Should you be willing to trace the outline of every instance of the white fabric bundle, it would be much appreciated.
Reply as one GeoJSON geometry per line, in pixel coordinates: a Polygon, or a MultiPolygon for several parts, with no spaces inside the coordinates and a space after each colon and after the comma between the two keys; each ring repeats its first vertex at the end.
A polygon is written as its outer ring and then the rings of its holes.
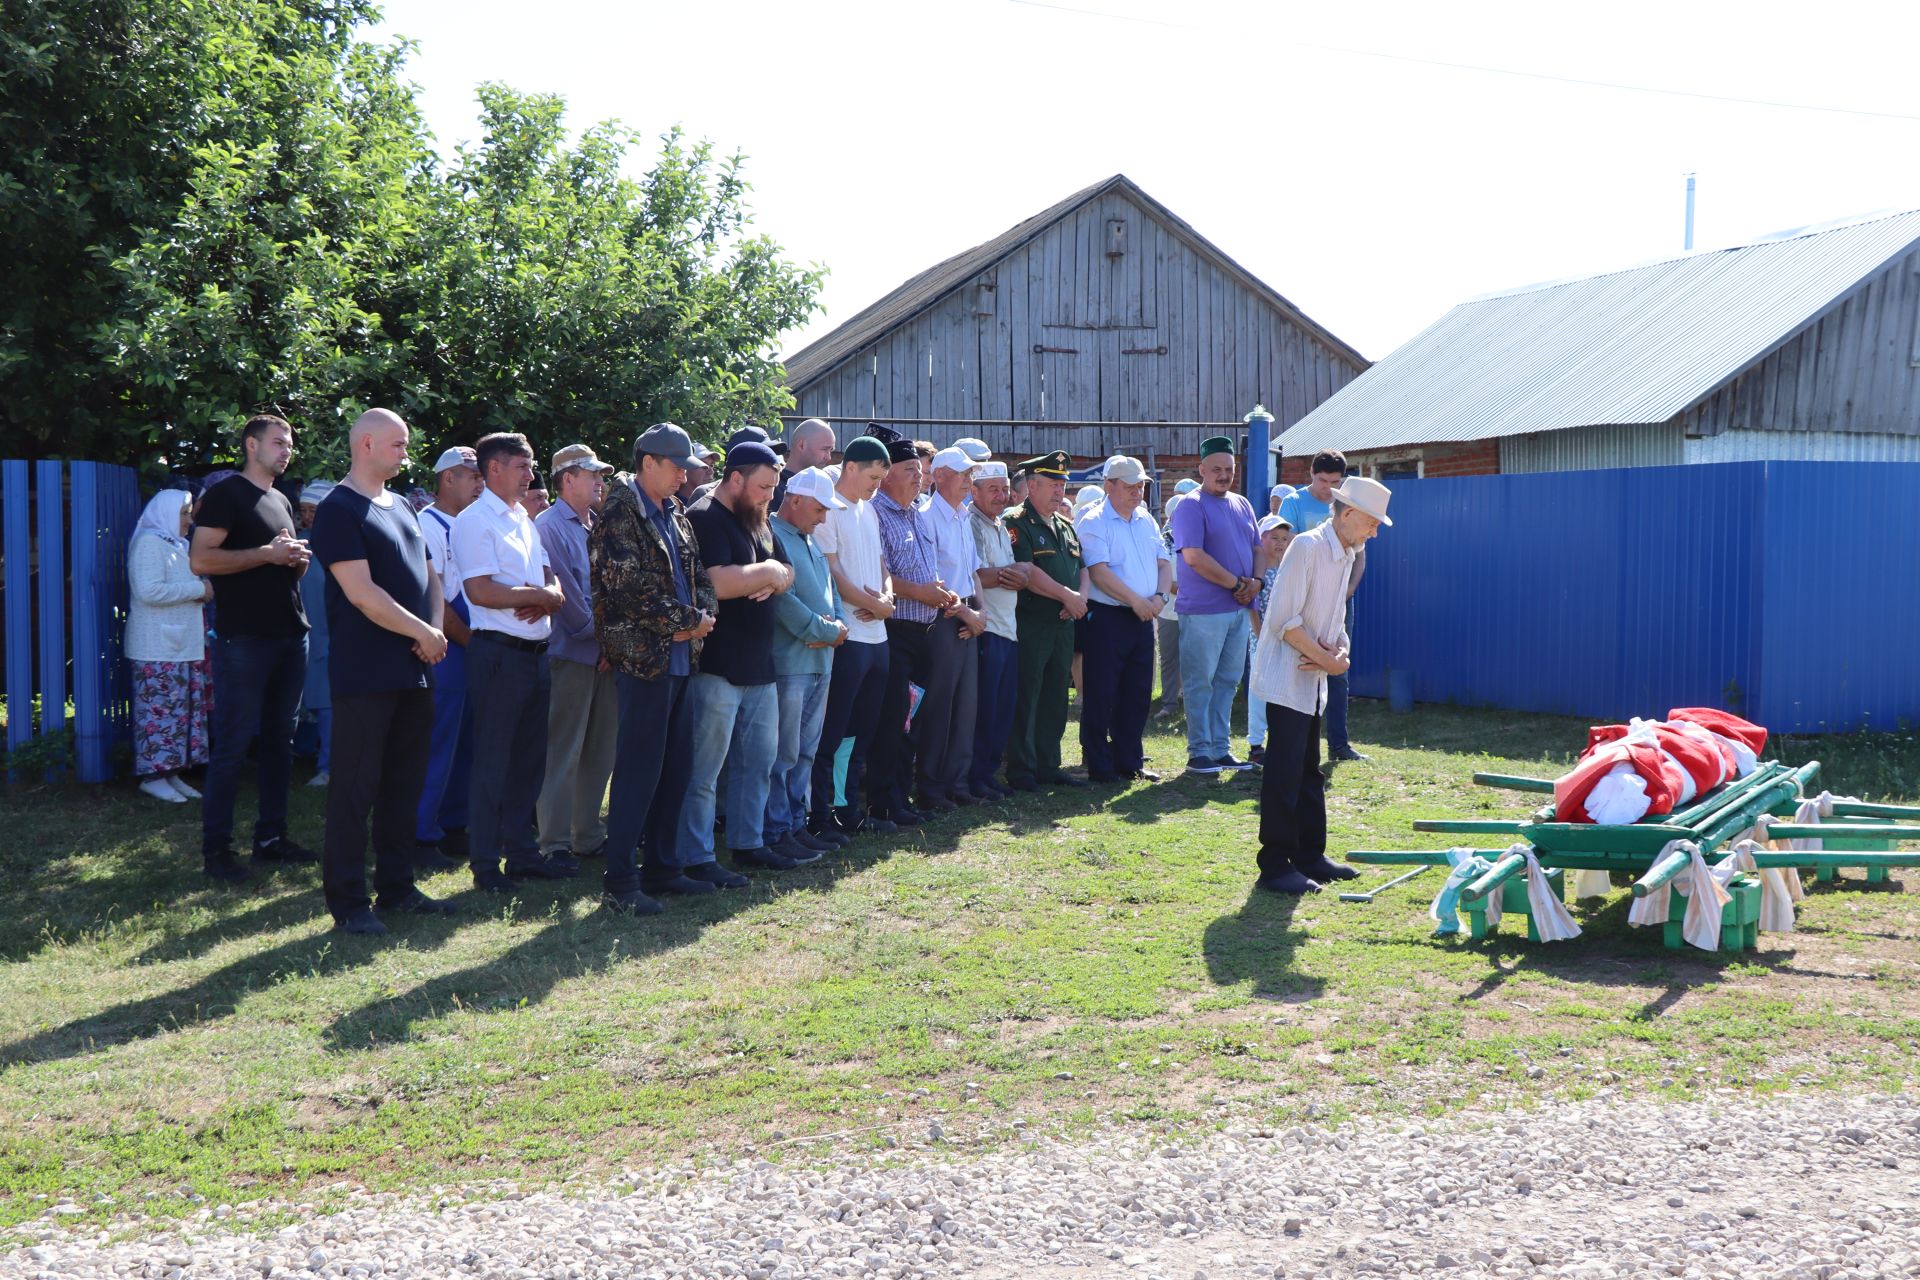
{"type": "Polygon", "coordinates": [[[1558,896],[1553,892],[1546,873],[1541,867],[1533,848],[1528,844],[1516,843],[1507,852],[1520,854],[1525,858],[1529,907],[1539,939],[1544,942],[1567,940],[1580,936],[1582,931],[1558,896]]]}
{"type": "Polygon", "coordinates": [[[1613,766],[1597,783],[1584,801],[1585,812],[1593,823],[1605,825],[1628,825],[1639,821],[1648,811],[1651,804],[1646,792],[1646,783],[1630,763],[1623,762],[1613,766]]]}
{"type": "Polygon", "coordinates": [[[1597,897],[1604,897],[1610,892],[1612,887],[1609,873],[1604,870],[1584,869],[1573,872],[1573,892],[1576,900],[1597,897]]]}
{"type": "MultiPolygon", "coordinates": [[[[1437,922],[1436,936],[1457,934],[1460,930],[1458,914],[1458,900],[1461,892],[1470,882],[1491,869],[1492,864],[1469,847],[1452,847],[1445,853],[1452,871],[1429,907],[1429,916],[1437,922]]],[[[1501,894],[1497,892],[1485,899],[1486,920],[1489,926],[1497,924],[1502,915],[1501,894]]]]}

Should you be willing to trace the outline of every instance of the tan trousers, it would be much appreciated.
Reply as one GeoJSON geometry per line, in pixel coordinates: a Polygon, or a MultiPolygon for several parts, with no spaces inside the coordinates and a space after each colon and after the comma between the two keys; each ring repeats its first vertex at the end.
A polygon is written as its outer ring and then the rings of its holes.
{"type": "Polygon", "coordinates": [[[607,832],[602,810],[614,762],[618,716],[618,702],[614,675],[574,661],[552,659],[545,777],[537,808],[539,845],[544,854],[571,850],[578,854],[596,851],[605,843],[607,832]]]}

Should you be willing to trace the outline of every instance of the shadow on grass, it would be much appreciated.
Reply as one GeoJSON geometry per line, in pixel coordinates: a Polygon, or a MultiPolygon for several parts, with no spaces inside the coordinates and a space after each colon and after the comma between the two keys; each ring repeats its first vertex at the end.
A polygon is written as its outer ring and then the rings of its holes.
{"type": "Polygon", "coordinates": [[[1299,898],[1254,888],[1238,912],[1215,919],[1204,930],[1202,948],[1210,979],[1218,986],[1236,986],[1251,981],[1253,997],[1260,999],[1296,1001],[1313,999],[1324,993],[1325,981],[1301,972],[1294,964],[1294,953],[1306,935],[1294,930],[1291,923],[1299,898]]]}

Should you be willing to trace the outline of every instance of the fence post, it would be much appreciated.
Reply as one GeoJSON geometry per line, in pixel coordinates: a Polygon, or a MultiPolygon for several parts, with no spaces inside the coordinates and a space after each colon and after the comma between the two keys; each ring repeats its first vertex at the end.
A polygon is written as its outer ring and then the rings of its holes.
{"type": "MultiPolygon", "coordinates": [[[[62,474],[62,464],[55,460],[42,460],[35,464],[39,588],[38,592],[40,645],[40,736],[57,734],[66,728],[67,679],[66,674],[66,608],[62,474]]],[[[58,780],[59,769],[49,766],[45,773],[48,781],[58,780]]]]}
{"type": "MultiPolygon", "coordinates": [[[[7,747],[10,753],[26,746],[33,736],[33,610],[29,467],[26,461],[10,460],[0,463],[0,504],[3,508],[3,541],[0,546],[6,565],[5,598],[5,686],[8,710],[7,747]]],[[[17,771],[9,774],[9,781],[17,781],[17,771]]]]}
{"type": "Polygon", "coordinates": [[[100,555],[103,520],[100,463],[78,462],[71,464],[71,560],[73,648],[74,756],[77,776],[81,782],[97,783],[108,780],[108,736],[106,722],[107,671],[105,613],[110,606],[110,585],[106,582],[100,555]]]}
{"type": "Polygon", "coordinates": [[[1269,508],[1268,494],[1272,483],[1269,477],[1269,460],[1273,415],[1259,403],[1243,420],[1247,426],[1247,457],[1245,465],[1246,492],[1257,518],[1266,516],[1269,508]]]}

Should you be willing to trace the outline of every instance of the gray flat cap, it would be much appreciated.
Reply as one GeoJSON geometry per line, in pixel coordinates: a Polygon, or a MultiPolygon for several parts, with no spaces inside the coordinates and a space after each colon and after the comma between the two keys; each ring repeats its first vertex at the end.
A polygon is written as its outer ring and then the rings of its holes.
{"type": "Polygon", "coordinates": [[[665,458],[684,468],[695,466],[691,439],[685,430],[671,422],[661,422],[650,427],[637,438],[634,449],[636,455],[649,454],[665,458]]]}

